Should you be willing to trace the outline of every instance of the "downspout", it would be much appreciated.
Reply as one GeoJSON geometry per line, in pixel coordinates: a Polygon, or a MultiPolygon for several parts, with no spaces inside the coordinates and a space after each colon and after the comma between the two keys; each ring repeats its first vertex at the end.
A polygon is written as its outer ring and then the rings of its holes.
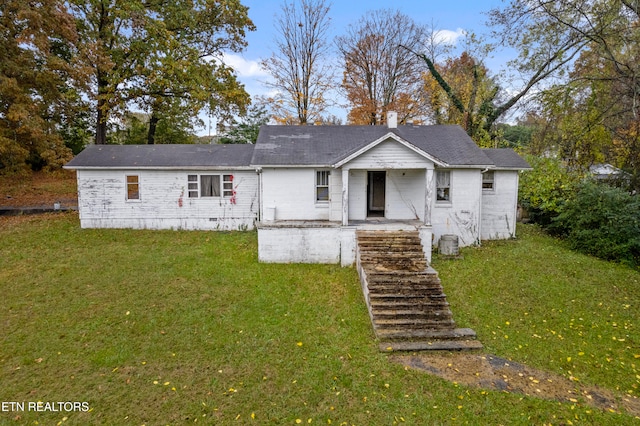
{"type": "Polygon", "coordinates": [[[518,209],[519,187],[519,182],[520,170],[516,171],[516,187],[514,205],[514,217],[513,215],[514,220],[513,227],[512,238],[516,238],[516,232],[518,219],[518,209]]]}
{"type": "Polygon", "coordinates": [[[478,235],[478,240],[482,245],[482,231],[483,213],[482,215],[483,209],[482,210],[483,204],[483,191],[482,178],[484,174],[485,173],[491,169],[488,167],[483,170],[481,170],[481,181],[479,187],[480,194],[479,197],[479,208],[478,235]]]}
{"type": "Polygon", "coordinates": [[[262,190],[263,192],[262,175],[262,168],[259,167],[255,170],[258,176],[258,186],[257,190],[258,194],[257,193],[258,201],[258,213],[257,218],[258,222],[262,222],[263,213],[262,211],[263,207],[262,198],[263,200],[263,195],[262,190]]]}

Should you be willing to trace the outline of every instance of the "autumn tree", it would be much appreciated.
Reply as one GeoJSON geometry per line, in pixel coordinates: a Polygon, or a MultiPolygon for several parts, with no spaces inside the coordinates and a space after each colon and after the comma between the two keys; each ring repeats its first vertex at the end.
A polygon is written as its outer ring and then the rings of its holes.
{"type": "Polygon", "coordinates": [[[529,75],[545,77],[551,70],[558,79],[542,89],[541,105],[552,125],[559,130],[555,133],[547,127],[547,145],[541,149],[555,150],[564,158],[583,167],[594,161],[611,161],[633,174],[636,186],[640,187],[640,159],[634,154],[640,144],[634,131],[640,118],[640,50],[640,4],[636,1],[624,0],[580,1],[560,0],[552,1],[534,0],[530,1],[512,1],[505,8],[491,11],[491,22],[501,28],[505,43],[521,51],[514,68],[529,75]]]}
{"type": "Polygon", "coordinates": [[[449,58],[442,66],[434,65],[438,72],[424,73],[425,91],[429,102],[432,121],[437,124],[460,124],[479,145],[491,146],[490,135],[486,127],[492,104],[496,99],[500,89],[491,76],[487,68],[465,51],[458,58],[449,58]]]}
{"type": "Polygon", "coordinates": [[[261,65],[274,79],[265,84],[277,93],[265,100],[269,104],[276,121],[285,124],[308,124],[320,119],[329,104],[327,96],[333,85],[333,69],[329,63],[329,46],[327,37],[330,26],[329,7],[325,0],[298,0],[293,3],[282,3],[280,14],[275,21],[277,35],[275,40],[276,50],[270,57],[261,61],[261,65]]]}
{"type": "Polygon", "coordinates": [[[385,122],[386,112],[392,110],[397,111],[399,123],[422,119],[425,115],[426,100],[422,93],[421,65],[417,58],[408,50],[399,47],[403,45],[415,50],[419,49],[427,40],[427,28],[416,23],[408,16],[397,11],[380,10],[366,13],[357,23],[350,25],[344,35],[337,37],[336,42],[344,67],[342,86],[350,105],[348,121],[353,124],[380,124],[385,122]]]}
{"type": "Polygon", "coordinates": [[[33,168],[45,167],[55,169],[70,158],[71,152],[65,145],[59,134],[60,128],[73,120],[75,106],[79,103],[79,94],[70,84],[80,87],[83,83],[82,66],[73,62],[77,40],[74,22],[63,4],[54,0],[31,2],[20,0],[5,0],[0,11],[0,50],[2,57],[0,61],[0,173],[22,171],[29,165],[33,168]]]}
{"type": "Polygon", "coordinates": [[[70,0],[71,5],[84,46],[84,58],[93,68],[93,84],[91,95],[96,104],[96,143],[102,144],[107,142],[107,128],[109,120],[121,116],[135,103],[151,114],[149,141],[153,141],[153,126],[160,118],[169,119],[173,114],[180,113],[194,117],[204,108],[234,112],[234,107],[243,108],[249,100],[242,86],[236,82],[234,73],[219,60],[224,51],[240,51],[246,46],[245,31],[254,29],[246,8],[237,0],[180,0],[171,2],[134,0],[123,2],[106,2],[102,0],[70,0]]]}

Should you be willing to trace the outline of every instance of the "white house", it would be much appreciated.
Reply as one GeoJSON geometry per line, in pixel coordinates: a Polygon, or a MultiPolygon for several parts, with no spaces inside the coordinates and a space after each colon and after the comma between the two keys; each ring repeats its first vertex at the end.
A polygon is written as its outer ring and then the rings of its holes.
{"type": "Polygon", "coordinates": [[[361,228],[414,229],[419,231],[425,248],[446,234],[457,234],[460,245],[478,244],[482,240],[514,237],[517,205],[518,172],[530,166],[511,149],[480,149],[459,126],[441,125],[430,126],[396,125],[392,116],[388,126],[262,126],[256,145],[185,145],[89,146],[64,167],[77,170],[81,227],[105,227],[233,230],[258,228],[259,260],[267,262],[308,262],[352,264],[355,259],[356,230],[361,228]]]}

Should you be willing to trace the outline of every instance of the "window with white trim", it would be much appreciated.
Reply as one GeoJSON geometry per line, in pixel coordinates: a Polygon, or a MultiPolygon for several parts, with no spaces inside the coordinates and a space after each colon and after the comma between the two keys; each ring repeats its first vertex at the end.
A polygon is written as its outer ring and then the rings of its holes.
{"type": "Polygon", "coordinates": [[[231,197],[234,195],[233,184],[233,175],[223,175],[223,196],[226,197],[231,197]]]}
{"type": "Polygon", "coordinates": [[[451,202],[451,171],[436,171],[436,202],[443,203],[447,203],[451,202]]]}
{"type": "Polygon", "coordinates": [[[495,178],[494,171],[488,171],[482,174],[482,187],[483,191],[489,192],[494,191],[495,186],[495,178]]]}
{"type": "Polygon", "coordinates": [[[230,174],[221,175],[215,174],[208,174],[196,175],[187,175],[187,182],[188,198],[196,198],[200,197],[204,198],[213,197],[234,197],[233,178],[234,176],[230,174]]]}
{"type": "Polygon", "coordinates": [[[188,175],[188,197],[191,198],[198,198],[199,194],[199,190],[198,177],[197,175],[188,175]]]}
{"type": "Polygon", "coordinates": [[[139,175],[126,175],[126,200],[140,200],[140,194],[139,175]]]}
{"type": "Polygon", "coordinates": [[[329,182],[330,170],[317,170],[316,173],[316,202],[329,202],[329,182]]]}

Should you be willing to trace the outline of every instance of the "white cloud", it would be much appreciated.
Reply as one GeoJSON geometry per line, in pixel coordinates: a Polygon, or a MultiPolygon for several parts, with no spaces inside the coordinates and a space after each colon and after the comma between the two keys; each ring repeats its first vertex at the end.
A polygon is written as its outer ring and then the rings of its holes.
{"type": "Polygon", "coordinates": [[[456,45],[458,39],[467,35],[466,31],[460,28],[459,28],[454,31],[450,30],[438,30],[435,35],[436,41],[444,43],[450,45],[456,45]]]}
{"type": "Polygon", "coordinates": [[[226,53],[223,56],[223,60],[225,64],[233,68],[238,74],[240,78],[267,77],[269,74],[261,68],[259,62],[255,60],[248,60],[239,55],[226,53]]]}

